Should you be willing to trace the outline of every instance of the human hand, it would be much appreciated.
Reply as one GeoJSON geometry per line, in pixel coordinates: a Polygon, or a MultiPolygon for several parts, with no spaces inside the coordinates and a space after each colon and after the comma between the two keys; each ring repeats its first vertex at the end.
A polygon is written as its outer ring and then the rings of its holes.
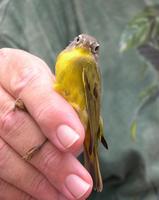
{"type": "Polygon", "coordinates": [[[73,200],[77,199],[82,200],[86,199],[92,190],[92,180],[89,174],[76,158],[75,156],[82,146],[84,138],[84,129],[76,113],[70,105],[58,94],[53,89],[53,82],[55,79],[48,67],[42,60],[24,51],[12,49],[1,49],[0,52],[0,135],[0,199],[12,199],[21,200],[25,199],[50,200],[73,200]],[[46,136],[49,140],[31,160],[26,162],[22,158],[28,150],[37,145],[42,144],[46,136]],[[29,113],[18,110],[13,111],[16,98],[22,99],[29,113]]]}

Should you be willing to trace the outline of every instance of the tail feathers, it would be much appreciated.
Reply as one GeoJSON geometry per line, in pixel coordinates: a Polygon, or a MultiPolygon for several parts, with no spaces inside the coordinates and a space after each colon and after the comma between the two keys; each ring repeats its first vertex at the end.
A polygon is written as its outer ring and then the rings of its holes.
{"type": "Polygon", "coordinates": [[[106,140],[102,134],[101,138],[101,142],[106,149],[108,149],[108,145],[106,141],[106,140]]]}
{"type": "Polygon", "coordinates": [[[101,192],[103,189],[103,185],[100,169],[99,165],[98,154],[96,149],[95,148],[90,156],[89,151],[89,149],[88,151],[85,147],[84,152],[84,161],[86,169],[88,170],[91,175],[91,176],[93,180],[94,185],[93,186],[94,190],[98,191],[96,192],[101,192]]]}
{"type": "Polygon", "coordinates": [[[108,149],[108,145],[106,139],[105,140],[103,133],[104,135],[103,125],[103,121],[102,117],[100,117],[99,126],[98,133],[97,134],[99,139],[105,148],[108,149]]]}

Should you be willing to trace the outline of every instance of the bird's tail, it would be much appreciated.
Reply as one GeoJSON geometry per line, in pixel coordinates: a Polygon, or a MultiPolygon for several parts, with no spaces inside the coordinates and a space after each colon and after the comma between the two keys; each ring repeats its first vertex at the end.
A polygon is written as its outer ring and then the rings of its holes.
{"type": "Polygon", "coordinates": [[[98,152],[96,148],[94,147],[92,152],[90,154],[89,149],[88,143],[87,145],[85,141],[84,148],[84,163],[86,168],[89,172],[93,180],[93,186],[94,190],[99,191],[97,192],[101,192],[103,188],[103,184],[101,174],[99,165],[98,152]]]}
{"type": "Polygon", "coordinates": [[[99,163],[98,148],[98,141],[95,140],[99,140],[107,150],[108,148],[108,146],[103,134],[103,122],[101,117],[100,116],[99,128],[96,136],[94,139],[94,143],[92,140],[90,132],[90,129],[88,128],[85,136],[84,147],[84,160],[85,166],[91,175],[93,180],[94,186],[94,190],[101,192],[103,188],[103,183],[101,175],[99,163]],[[92,145],[93,144],[93,147],[92,145]]]}

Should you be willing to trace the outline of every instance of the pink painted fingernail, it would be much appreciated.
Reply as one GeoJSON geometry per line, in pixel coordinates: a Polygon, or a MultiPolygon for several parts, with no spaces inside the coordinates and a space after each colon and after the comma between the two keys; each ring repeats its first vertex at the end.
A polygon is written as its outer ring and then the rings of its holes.
{"type": "Polygon", "coordinates": [[[66,149],[72,146],[79,138],[80,137],[78,133],[76,133],[73,129],[66,125],[60,125],[57,129],[57,137],[61,145],[66,149]]]}
{"type": "Polygon", "coordinates": [[[89,190],[90,186],[90,185],[78,176],[76,175],[72,174],[68,176],[67,177],[65,181],[65,183],[66,187],[73,196],[78,199],[80,198],[89,190]]]}

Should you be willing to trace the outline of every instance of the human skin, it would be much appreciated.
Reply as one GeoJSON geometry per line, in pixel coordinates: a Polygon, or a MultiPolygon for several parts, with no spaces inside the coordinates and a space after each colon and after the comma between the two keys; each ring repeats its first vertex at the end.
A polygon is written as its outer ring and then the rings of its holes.
{"type": "Polygon", "coordinates": [[[77,153],[81,150],[84,138],[84,129],[76,113],[70,105],[58,94],[53,89],[53,83],[56,79],[44,61],[24,51],[15,49],[6,49],[0,49],[0,199],[10,200],[11,199],[21,200],[25,199],[30,200],[73,200],[77,199],[82,200],[86,199],[89,195],[92,189],[92,180],[89,174],[86,170],[76,158],[77,153]],[[22,158],[28,150],[44,141],[46,136],[48,140],[44,145],[40,151],[36,153],[30,161],[25,161],[22,158]],[[28,112],[13,109],[17,98],[21,98],[26,107],[28,112]]]}

